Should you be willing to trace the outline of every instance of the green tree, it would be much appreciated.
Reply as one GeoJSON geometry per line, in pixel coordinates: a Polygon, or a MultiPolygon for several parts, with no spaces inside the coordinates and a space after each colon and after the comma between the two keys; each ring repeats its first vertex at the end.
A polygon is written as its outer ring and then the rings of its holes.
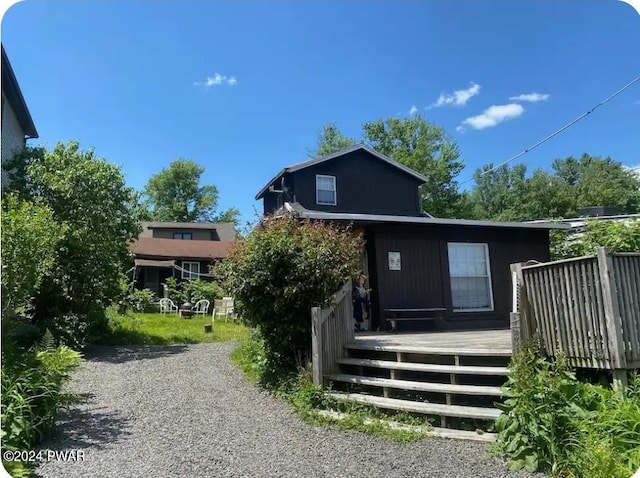
{"type": "Polygon", "coordinates": [[[345,136],[338,128],[335,122],[331,122],[324,126],[318,135],[316,146],[307,150],[309,156],[312,158],[324,156],[346,149],[356,144],[356,140],[345,136]]]}
{"type": "MultiPolygon", "coordinates": [[[[591,206],[602,206],[615,207],[621,214],[636,213],[640,211],[640,179],[620,163],[608,157],[604,158],[596,156],[592,156],[585,153],[578,159],[571,157],[553,160],[552,168],[556,176],[572,189],[575,200],[575,208],[578,209],[591,206]]],[[[568,211],[572,214],[577,211],[568,211]]]]}
{"type": "Polygon", "coordinates": [[[594,220],[588,222],[584,228],[577,233],[573,231],[551,231],[550,238],[551,255],[553,260],[596,254],[597,247],[605,247],[612,252],[640,252],[640,221],[636,220],[625,221],[600,221],[594,220]]]}
{"type": "Polygon", "coordinates": [[[427,181],[420,189],[423,210],[437,217],[454,217],[459,215],[461,211],[460,196],[455,178],[461,172],[463,165],[457,143],[440,127],[428,121],[418,114],[410,117],[401,119],[392,117],[385,120],[380,119],[363,124],[364,137],[374,149],[392,158],[426,177],[427,181]]]}
{"type": "Polygon", "coordinates": [[[267,363],[266,369],[275,375],[278,371],[295,369],[296,358],[309,352],[311,344],[311,307],[328,305],[332,296],[345,281],[353,277],[358,270],[360,253],[363,243],[362,238],[348,229],[341,229],[328,224],[301,221],[289,215],[279,218],[266,218],[243,240],[238,241],[225,260],[216,266],[214,274],[223,280],[223,287],[233,296],[244,319],[252,326],[257,327],[266,347],[267,363]]]}
{"type": "Polygon", "coordinates": [[[2,199],[1,237],[2,251],[1,261],[2,269],[1,281],[2,303],[2,315],[19,307],[25,307],[35,294],[44,276],[51,272],[54,265],[57,247],[66,230],[65,226],[56,222],[50,209],[40,199],[33,202],[19,199],[15,194],[6,194],[2,199]]]}
{"type": "Polygon", "coordinates": [[[507,164],[496,168],[491,163],[473,173],[476,184],[471,194],[474,205],[474,216],[479,219],[508,220],[520,220],[522,215],[522,199],[525,193],[526,181],[526,166],[520,164],[510,168],[507,164]]]}
{"type": "Polygon", "coordinates": [[[240,211],[237,207],[232,207],[224,211],[219,214],[214,218],[215,222],[228,222],[233,223],[236,230],[239,228],[240,220],[240,211]]]}
{"type": "MultiPolygon", "coordinates": [[[[130,205],[134,203],[133,191],[125,185],[124,178],[119,168],[96,156],[93,150],[82,151],[76,141],[67,144],[59,143],[50,151],[39,149],[28,151],[25,157],[29,158],[22,177],[10,183],[9,187],[19,196],[47,206],[55,223],[65,225],[58,244],[53,265],[42,278],[35,300],[35,320],[60,328],[67,317],[73,322],[72,329],[99,319],[99,314],[120,292],[126,266],[130,260],[128,245],[140,232],[136,214],[130,205]]],[[[68,330],[69,334],[74,335],[74,330],[68,330]]]]}
{"type": "Polygon", "coordinates": [[[143,191],[147,198],[153,219],[159,221],[194,222],[204,222],[213,220],[217,206],[218,194],[217,188],[213,185],[200,185],[201,176],[205,169],[195,162],[187,159],[179,159],[172,162],[168,168],[163,168],[161,172],[151,177],[143,191]]]}

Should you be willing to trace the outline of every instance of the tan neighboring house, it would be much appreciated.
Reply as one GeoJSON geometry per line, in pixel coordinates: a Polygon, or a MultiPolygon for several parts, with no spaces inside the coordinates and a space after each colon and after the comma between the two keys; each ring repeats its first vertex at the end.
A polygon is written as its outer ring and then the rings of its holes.
{"type": "MultiPolygon", "coordinates": [[[[13,156],[16,152],[25,147],[27,139],[39,138],[30,113],[3,45],[1,50],[1,84],[2,94],[1,117],[1,142],[0,153],[2,165],[13,156]]],[[[2,169],[1,183],[3,188],[8,178],[8,173],[2,169]]]]}
{"type": "Polygon", "coordinates": [[[233,223],[190,223],[168,222],[141,222],[142,231],[137,240],[132,243],[130,247],[135,256],[135,287],[149,289],[159,296],[163,295],[162,284],[171,276],[179,281],[199,278],[205,280],[211,280],[210,267],[226,257],[237,237],[233,223]]]}

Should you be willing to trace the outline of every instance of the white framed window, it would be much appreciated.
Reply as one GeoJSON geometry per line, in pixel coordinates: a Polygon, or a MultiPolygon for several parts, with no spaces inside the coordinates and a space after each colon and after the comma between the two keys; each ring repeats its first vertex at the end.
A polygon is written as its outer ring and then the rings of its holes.
{"type": "Polygon", "coordinates": [[[488,245],[484,243],[448,243],[449,272],[450,276],[453,312],[490,311],[494,310],[488,245]]]}
{"type": "Polygon", "coordinates": [[[331,205],[335,206],[337,204],[336,185],[336,176],[320,175],[316,175],[316,201],[318,205],[331,205]]]}
{"type": "Polygon", "coordinates": [[[197,279],[200,272],[200,262],[196,262],[182,261],[182,269],[184,269],[182,272],[182,279],[197,279]]]}

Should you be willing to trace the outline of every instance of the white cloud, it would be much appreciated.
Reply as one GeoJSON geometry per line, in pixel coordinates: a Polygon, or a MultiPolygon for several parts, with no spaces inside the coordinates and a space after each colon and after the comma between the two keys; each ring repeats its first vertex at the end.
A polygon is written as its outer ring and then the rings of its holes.
{"type": "Polygon", "coordinates": [[[457,90],[450,94],[442,93],[435,103],[427,107],[427,109],[431,109],[433,107],[438,107],[446,105],[464,106],[472,97],[479,94],[481,86],[471,81],[471,85],[469,88],[461,90],[457,90]]]}
{"type": "Polygon", "coordinates": [[[510,97],[509,100],[512,101],[537,102],[547,100],[550,96],[549,94],[545,94],[533,92],[529,93],[516,96],[510,97]]]}
{"type": "Polygon", "coordinates": [[[205,82],[194,82],[194,85],[199,86],[203,86],[207,89],[212,87],[226,84],[232,86],[237,85],[237,79],[233,76],[229,76],[218,73],[214,73],[214,75],[206,78],[205,82]]]}
{"type": "Polygon", "coordinates": [[[414,105],[412,105],[409,111],[409,115],[414,115],[418,112],[418,108],[414,105]]]}
{"type": "Polygon", "coordinates": [[[464,126],[469,126],[475,129],[480,130],[498,125],[498,124],[507,120],[516,118],[523,114],[525,110],[520,104],[514,103],[503,105],[493,105],[486,109],[482,114],[470,117],[464,120],[461,125],[456,129],[459,131],[464,131],[464,126]]]}

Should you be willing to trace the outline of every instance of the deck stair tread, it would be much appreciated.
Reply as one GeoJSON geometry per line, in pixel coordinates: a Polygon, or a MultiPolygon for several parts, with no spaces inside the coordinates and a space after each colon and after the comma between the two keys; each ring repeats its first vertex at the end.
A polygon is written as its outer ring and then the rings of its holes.
{"type": "Polygon", "coordinates": [[[380,352],[393,352],[410,353],[428,355],[470,356],[511,357],[512,351],[508,349],[474,348],[440,347],[411,345],[397,344],[369,343],[362,341],[346,344],[345,349],[356,350],[366,350],[380,352]]]}
{"type": "Polygon", "coordinates": [[[440,393],[461,394],[466,395],[501,396],[504,394],[498,386],[465,385],[401,380],[343,374],[327,375],[330,380],[369,386],[384,387],[405,390],[440,393]]]}
{"type": "MultiPolygon", "coordinates": [[[[430,427],[427,432],[432,436],[444,438],[466,440],[486,442],[495,442],[497,437],[495,433],[461,430],[446,428],[430,427]]],[[[410,431],[425,432],[425,426],[404,424],[391,420],[377,419],[364,419],[364,424],[382,424],[392,429],[410,431]]],[[[349,418],[348,414],[331,410],[318,410],[318,415],[337,421],[340,421],[349,418]]]]}
{"type": "Polygon", "coordinates": [[[506,367],[492,366],[462,366],[420,363],[379,360],[352,358],[341,358],[337,360],[337,363],[345,365],[362,366],[366,367],[388,369],[409,371],[435,373],[463,374],[476,375],[497,375],[504,376],[508,375],[508,370],[506,367]]]}
{"type": "Polygon", "coordinates": [[[432,415],[439,415],[451,417],[472,418],[487,420],[494,420],[501,414],[500,410],[494,408],[476,407],[419,402],[352,393],[341,393],[333,392],[328,395],[336,399],[346,400],[360,404],[376,406],[381,408],[397,410],[401,410],[432,415]]]}

